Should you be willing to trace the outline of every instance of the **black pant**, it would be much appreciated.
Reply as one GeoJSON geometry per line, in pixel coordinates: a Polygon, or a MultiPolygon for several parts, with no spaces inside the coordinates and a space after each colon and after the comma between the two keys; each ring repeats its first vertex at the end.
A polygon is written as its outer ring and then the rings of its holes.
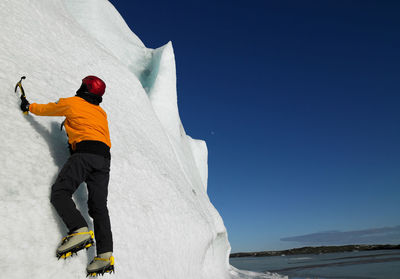
{"type": "Polygon", "coordinates": [[[62,219],[70,231],[89,226],[77,208],[71,196],[82,182],[86,182],[88,190],[88,201],[89,215],[93,218],[97,251],[98,254],[113,251],[112,235],[110,221],[107,206],[108,187],[110,166],[110,160],[99,155],[87,153],[74,153],[68,160],[61,170],[55,183],[52,187],[51,198],[51,202],[62,219]]]}

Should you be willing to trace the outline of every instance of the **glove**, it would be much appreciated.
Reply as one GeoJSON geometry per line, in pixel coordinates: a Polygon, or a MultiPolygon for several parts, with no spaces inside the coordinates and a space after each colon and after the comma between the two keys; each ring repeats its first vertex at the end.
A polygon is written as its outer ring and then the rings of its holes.
{"type": "Polygon", "coordinates": [[[25,98],[27,97],[21,96],[21,103],[20,107],[23,112],[29,112],[29,108],[30,104],[28,100],[25,98]]]}

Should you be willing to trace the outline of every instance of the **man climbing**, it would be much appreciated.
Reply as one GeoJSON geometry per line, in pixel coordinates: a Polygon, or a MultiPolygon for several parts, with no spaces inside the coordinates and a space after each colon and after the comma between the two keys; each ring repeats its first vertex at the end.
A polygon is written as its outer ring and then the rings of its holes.
{"type": "Polygon", "coordinates": [[[74,97],[62,98],[56,103],[40,104],[34,103],[30,104],[25,97],[21,97],[21,110],[41,116],[65,116],[64,126],[67,134],[71,155],[60,172],[51,190],[51,202],[69,230],[69,234],[63,238],[61,243],[56,252],[57,258],[66,258],[83,249],[93,245],[95,236],[96,243],[97,257],[87,266],[87,275],[94,276],[114,271],[113,245],[111,228],[107,205],[107,201],[110,165],[110,150],[111,144],[106,113],[99,105],[102,101],[102,97],[105,91],[106,85],[101,79],[95,76],[87,76],[82,81],[81,86],[74,97]],[[93,218],[94,232],[88,230],[88,225],[72,200],[72,196],[82,182],[86,182],[88,193],[88,203],[89,215],[93,218]]]}

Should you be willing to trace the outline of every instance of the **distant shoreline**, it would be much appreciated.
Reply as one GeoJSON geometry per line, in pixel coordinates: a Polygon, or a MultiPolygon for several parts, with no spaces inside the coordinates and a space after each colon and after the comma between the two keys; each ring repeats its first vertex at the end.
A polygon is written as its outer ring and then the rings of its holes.
{"type": "Polygon", "coordinates": [[[332,246],[305,247],[278,251],[273,251],[251,252],[246,252],[234,253],[230,254],[230,258],[247,257],[259,257],[278,256],[287,255],[310,254],[321,254],[341,252],[364,251],[387,250],[393,250],[400,249],[400,244],[398,245],[354,245],[332,246]]]}

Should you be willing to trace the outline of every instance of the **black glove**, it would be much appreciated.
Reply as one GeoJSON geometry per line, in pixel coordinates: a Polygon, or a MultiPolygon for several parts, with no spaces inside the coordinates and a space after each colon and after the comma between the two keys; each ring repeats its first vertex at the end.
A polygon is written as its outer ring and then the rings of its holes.
{"type": "Polygon", "coordinates": [[[20,107],[23,112],[29,112],[29,108],[30,104],[28,100],[25,98],[27,97],[21,96],[21,103],[20,107]]]}

